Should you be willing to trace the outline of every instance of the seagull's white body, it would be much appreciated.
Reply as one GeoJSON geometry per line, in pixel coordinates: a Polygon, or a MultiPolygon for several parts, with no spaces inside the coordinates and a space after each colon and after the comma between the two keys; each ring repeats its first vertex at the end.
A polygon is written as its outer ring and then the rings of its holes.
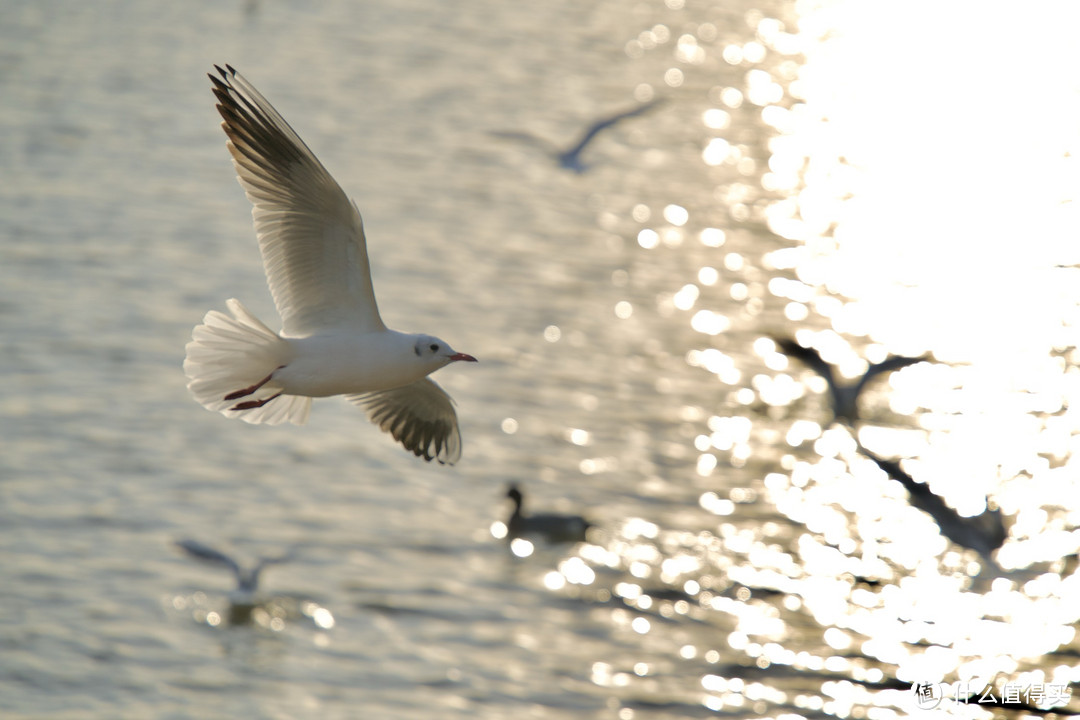
{"type": "MultiPolygon", "coordinates": [[[[427,374],[422,364],[401,362],[401,358],[414,354],[415,336],[389,330],[359,335],[317,335],[305,338],[291,339],[289,343],[294,359],[275,373],[274,379],[286,393],[311,397],[325,397],[342,394],[353,394],[392,389],[414,382],[427,374]]],[[[436,370],[442,363],[436,363],[436,370]]]]}
{"type": "Polygon", "coordinates": [[[306,145],[263,96],[231,67],[217,69],[221,78],[210,76],[240,184],[253,205],[254,222],[270,290],[283,323],[280,334],[270,329],[233,298],[227,302],[230,315],[212,310],[194,330],[184,365],[190,391],[206,408],[253,423],[306,423],[312,397],[343,395],[364,407],[372,420],[416,455],[451,464],[460,458],[461,440],[452,400],[428,375],[453,361],[476,359],[453,350],[447,343],[429,335],[403,333],[387,328],[381,319],[372,286],[363,225],[359,211],[306,145]]]}

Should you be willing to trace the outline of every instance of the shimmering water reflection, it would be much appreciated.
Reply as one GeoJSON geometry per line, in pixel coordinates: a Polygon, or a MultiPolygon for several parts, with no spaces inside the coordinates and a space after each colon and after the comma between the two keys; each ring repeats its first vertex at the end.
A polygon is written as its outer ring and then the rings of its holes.
{"type": "MultiPolygon", "coordinates": [[[[736,666],[735,672],[700,671],[701,704],[710,710],[900,716],[915,709],[902,689],[917,681],[970,683],[1074,683],[1080,670],[1073,657],[1080,610],[1076,574],[1080,498],[1072,459],[1077,435],[1076,286],[1077,172],[1067,160],[1080,138],[1076,123],[1041,128],[1039,143],[1022,153],[1008,151],[1004,123],[967,95],[947,97],[960,61],[937,55],[928,67],[901,62],[913,38],[943,32],[956,44],[966,13],[926,28],[908,11],[903,33],[851,3],[798,3],[800,32],[788,33],[780,20],[758,16],[756,40],[741,44],[684,34],[674,54],[697,66],[714,52],[742,73],[730,87],[713,87],[700,118],[706,137],[700,157],[727,221],[691,201],[633,204],[613,227],[629,227],[641,253],[681,252],[689,262],[657,296],[656,313],[686,324],[700,339],[683,359],[716,381],[714,403],[684,406],[678,413],[696,460],[698,506],[718,519],[693,531],[639,518],[622,520],[602,545],[585,545],[544,577],[547,589],[565,592],[590,585],[594,602],[616,603],[611,622],[646,636],[658,621],[699,622],[716,633],[710,641],[679,646],[678,660],[736,666]],[[833,425],[826,381],[783,355],[767,335],[780,332],[817,349],[841,379],[853,382],[891,353],[928,359],[870,383],[860,398],[860,422],[833,425]],[[992,559],[947,540],[942,523],[975,524],[980,515],[1001,512],[1009,535],[992,559]],[[903,469],[952,508],[938,517],[918,508],[905,489],[860,451],[904,460],[903,469]],[[757,147],[739,139],[749,105],[776,134],[757,147]],[[772,247],[739,231],[757,220],[783,240],[772,247]],[[780,666],[835,676],[825,682],[794,683],[780,666]],[[1035,176],[1043,195],[1016,188],[1019,178],[1035,176]],[[785,56],[797,53],[808,59],[796,70],[785,56]]],[[[1076,88],[1059,74],[1075,63],[1074,50],[1064,50],[1049,62],[1054,80],[1040,79],[1024,97],[1055,103],[1057,116],[1077,118],[1076,88]]],[[[622,673],[602,661],[594,665],[593,682],[644,688],[649,662],[622,673]]],[[[1012,20],[966,4],[966,12],[993,26],[1012,20]]],[[[999,111],[1009,119],[1027,112],[1019,97],[999,111]]],[[[1014,46],[1009,58],[1040,56],[1043,50],[1014,46]]],[[[680,86],[699,82],[690,66],[680,86]]]]}

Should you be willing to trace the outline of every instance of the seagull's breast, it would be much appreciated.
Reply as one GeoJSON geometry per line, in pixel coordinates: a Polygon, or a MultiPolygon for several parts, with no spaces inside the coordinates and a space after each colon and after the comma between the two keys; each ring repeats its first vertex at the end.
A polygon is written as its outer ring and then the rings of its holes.
{"type": "Polygon", "coordinates": [[[274,379],[286,394],[316,397],[363,393],[400,387],[421,379],[435,369],[421,362],[413,348],[414,343],[406,336],[395,331],[386,330],[364,333],[337,332],[289,339],[293,352],[293,359],[274,374],[274,379]]]}

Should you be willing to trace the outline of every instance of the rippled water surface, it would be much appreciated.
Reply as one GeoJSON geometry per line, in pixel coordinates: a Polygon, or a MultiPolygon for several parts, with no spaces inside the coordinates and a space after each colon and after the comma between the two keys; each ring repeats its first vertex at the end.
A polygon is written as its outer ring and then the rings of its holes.
{"type": "Polygon", "coordinates": [[[1072,4],[1050,2],[998,10],[984,3],[603,1],[298,3],[240,0],[209,4],[9,2],[0,7],[0,358],[0,553],[0,716],[7,718],[582,718],[991,716],[988,702],[959,700],[988,686],[1007,712],[1051,704],[1077,710],[1080,490],[1077,473],[1080,264],[1080,86],[1072,4]],[[381,308],[390,326],[435,333],[481,361],[437,374],[458,402],[466,449],[457,467],[430,467],[402,451],[343,400],[319,400],[306,427],[253,427],[204,411],[186,393],[182,349],[203,313],[234,296],[274,324],[247,204],[234,179],[205,73],[216,63],[232,63],[279,108],[363,210],[381,308]],[[825,381],[777,348],[785,336],[816,349],[848,379],[891,354],[928,357],[867,386],[855,424],[833,423],[825,381]],[[891,460],[943,500],[961,528],[1000,513],[1009,536],[990,558],[956,544],[859,447],[891,460]],[[585,545],[506,547],[507,482],[523,487],[530,509],[585,514],[594,526],[585,545]],[[288,555],[265,570],[255,607],[231,604],[229,573],[184,555],[174,543],[187,537],[223,550],[245,562],[288,555]],[[537,147],[500,134],[524,131],[568,146],[592,120],[659,97],[659,106],[601,133],[585,151],[586,173],[565,170],[537,147]],[[919,700],[911,684],[930,683],[946,696],[919,700]]]}

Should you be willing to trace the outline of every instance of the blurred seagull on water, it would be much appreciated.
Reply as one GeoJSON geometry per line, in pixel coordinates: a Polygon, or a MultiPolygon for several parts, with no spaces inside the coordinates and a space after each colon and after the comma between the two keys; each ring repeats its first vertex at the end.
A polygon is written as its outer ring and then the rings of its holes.
{"type": "Polygon", "coordinates": [[[289,562],[292,558],[291,554],[276,557],[260,558],[256,564],[250,567],[243,567],[232,557],[216,549],[194,540],[187,539],[176,542],[177,546],[193,558],[229,569],[233,574],[236,581],[236,588],[229,593],[230,613],[229,624],[243,624],[249,621],[252,610],[258,606],[257,595],[260,574],[267,566],[289,562]]]}
{"type": "Polygon", "coordinates": [[[636,107],[598,120],[588,127],[573,146],[564,149],[547,139],[526,132],[516,131],[492,131],[493,135],[507,139],[522,141],[533,146],[550,155],[560,167],[573,171],[579,174],[586,172],[589,167],[581,157],[584,150],[600,132],[626,119],[646,113],[664,102],[664,99],[654,99],[636,107]]]}
{"type": "Polygon", "coordinates": [[[229,150],[240,183],[253,206],[254,225],[271,294],[282,321],[280,333],[274,332],[234,298],[225,302],[230,314],[211,310],[194,330],[183,362],[190,392],[208,409],[252,423],[306,423],[312,398],[343,395],[366,410],[369,419],[417,456],[453,465],[461,456],[461,438],[452,399],[427,375],[455,361],[477,361],[474,357],[454,350],[444,341],[431,335],[401,333],[385,327],[374,294],[362,218],[357,208],[318,159],[271,104],[230,65],[210,76],[229,150]]]}
{"type": "Polygon", "coordinates": [[[837,378],[833,367],[823,359],[817,349],[804,347],[791,338],[772,338],[783,353],[800,361],[825,379],[829,387],[832,409],[836,420],[854,424],[858,419],[858,398],[870,381],[877,377],[901,368],[928,360],[928,356],[914,357],[891,356],[880,363],[871,364],[865,374],[854,384],[844,384],[837,378]]]}

